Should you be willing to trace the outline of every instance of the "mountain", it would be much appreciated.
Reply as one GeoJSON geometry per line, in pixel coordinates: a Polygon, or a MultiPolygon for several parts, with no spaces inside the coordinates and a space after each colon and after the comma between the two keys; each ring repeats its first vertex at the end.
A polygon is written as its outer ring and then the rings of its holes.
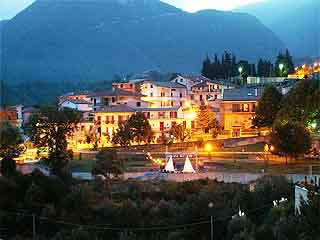
{"type": "Polygon", "coordinates": [[[260,57],[273,58],[284,45],[273,33],[254,17],[247,14],[208,10],[195,13],[188,13],[157,0],[38,0],[5,24],[5,44],[6,80],[9,84],[19,82],[42,81],[78,82],[83,83],[111,79],[114,74],[122,75],[133,72],[140,72],[152,69],[168,72],[200,72],[202,59],[208,54],[221,53],[225,50],[231,51],[240,57],[255,60],[260,57]]]}
{"type": "Polygon", "coordinates": [[[237,12],[245,12],[255,16],[275,33],[279,36],[282,41],[286,44],[291,51],[296,57],[317,56],[320,54],[320,0],[266,0],[262,2],[246,6],[236,9],[237,12]]]}

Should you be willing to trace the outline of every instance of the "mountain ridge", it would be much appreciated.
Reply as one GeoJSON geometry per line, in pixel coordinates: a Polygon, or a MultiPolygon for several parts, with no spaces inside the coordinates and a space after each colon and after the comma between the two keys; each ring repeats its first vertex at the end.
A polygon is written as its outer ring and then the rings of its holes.
{"type": "Polygon", "coordinates": [[[304,57],[308,56],[312,57],[320,55],[320,0],[298,0],[294,1],[290,0],[268,0],[263,2],[252,4],[235,9],[236,12],[245,12],[255,16],[278,36],[288,47],[295,56],[296,57],[304,57]]]}
{"type": "Polygon", "coordinates": [[[143,0],[97,0],[93,1],[83,0],[38,0],[5,24],[5,47],[7,70],[7,82],[36,81],[91,81],[111,79],[114,74],[124,74],[134,72],[142,72],[149,69],[155,69],[165,72],[199,72],[203,58],[208,54],[221,53],[225,50],[235,53],[239,57],[254,60],[260,57],[273,58],[285,45],[267,28],[260,23],[256,18],[248,14],[228,12],[213,10],[189,13],[157,0],[151,2],[143,0]]]}

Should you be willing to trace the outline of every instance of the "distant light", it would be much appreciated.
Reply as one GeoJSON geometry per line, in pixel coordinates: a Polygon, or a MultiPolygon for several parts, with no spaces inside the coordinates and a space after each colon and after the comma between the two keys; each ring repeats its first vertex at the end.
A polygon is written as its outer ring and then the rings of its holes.
{"type": "Polygon", "coordinates": [[[238,70],[240,74],[242,73],[243,69],[242,67],[239,67],[238,70]]]}
{"type": "Polygon", "coordinates": [[[279,69],[282,71],[284,67],[284,64],[280,63],[282,64],[279,64],[279,69]]]}
{"type": "Polygon", "coordinates": [[[316,61],[314,64],[314,67],[317,67],[318,65],[318,63],[316,61]]]}
{"type": "Polygon", "coordinates": [[[315,129],[316,129],[317,125],[316,121],[315,123],[314,121],[311,125],[312,128],[315,129]]]}
{"type": "Polygon", "coordinates": [[[307,66],[304,64],[303,63],[302,68],[305,68],[307,66]]]}
{"type": "Polygon", "coordinates": [[[205,145],[205,150],[206,152],[210,152],[214,149],[213,148],[212,144],[208,143],[206,144],[205,145]]]}

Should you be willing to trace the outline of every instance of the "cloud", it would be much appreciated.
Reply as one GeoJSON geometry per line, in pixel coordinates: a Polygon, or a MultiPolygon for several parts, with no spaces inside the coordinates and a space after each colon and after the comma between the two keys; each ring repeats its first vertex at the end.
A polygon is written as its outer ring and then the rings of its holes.
{"type": "Polygon", "coordinates": [[[13,17],[18,13],[28,6],[34,2],[34,0],[0,0],[1,4],[0,11],[0,19],[9,19],[13,17]]]}

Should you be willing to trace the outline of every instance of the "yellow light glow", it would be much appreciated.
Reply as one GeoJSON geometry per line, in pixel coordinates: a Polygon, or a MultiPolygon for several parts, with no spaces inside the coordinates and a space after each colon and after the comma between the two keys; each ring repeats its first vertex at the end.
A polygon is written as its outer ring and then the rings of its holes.
{"type": "Polygon", "coordinates": [[[267,143],[264,147],[264,151],[267,152],[269,151],[269,147],[267,143]]]}
{"type": "Polygon", "coordinates": [[[191,103],[188,101],[185,102],[185,107],[188,108],[192,107],[191,106],[191,103]]]}
{"type": "Polygon", "coordinates": [[[275,150],[274,146],[271,146],[270,149],[271,153],[272,152],[275,150]]]}
{"type": "Polygon", "coordinates": [[[186,118],[192,120],[196,119],[197,115],[195,112],[188,112],[190,113],[186,113],[185,116],[186,118]]]}
{"type": "Polygon", "coordinates": [[[213,148],[212,144],[208,143],[206,144],[205,145],[205,150],[206,152],[210,152],[214,149],[213,148]]]}

